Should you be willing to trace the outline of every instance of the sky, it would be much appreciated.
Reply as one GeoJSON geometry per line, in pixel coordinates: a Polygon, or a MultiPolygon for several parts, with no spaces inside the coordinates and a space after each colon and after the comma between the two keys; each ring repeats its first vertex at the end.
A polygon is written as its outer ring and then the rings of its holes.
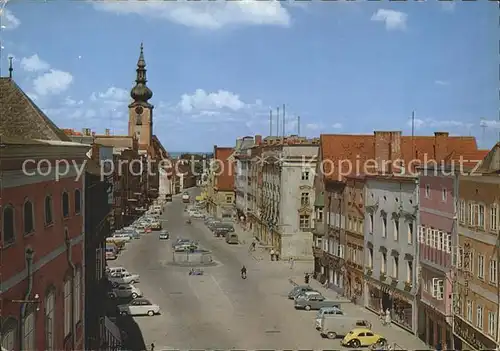
{"type": "Polygon", "coordinates": [[[211,151],[214,145],[234,146],[236,138],[256,134],[267,136],[270,132],[270,110],[273,111],[273,135],[282,134],[283,104],[285,104],[285,134],[298,134],[300,117],[300,135],[313,137],[326,133],[372,134],[374,130],[399,130],[410,136],[413,110],[415,134],[431,135],[436,131],[448,131],[452,135],[474,135],[482,148],[491,148],[499,137],[499,7],[492,1],[462,2],[440,2],[436,0],[399,2],[381,1],[193,1],[48,1],[10,0],[1,13],[1,74],[7,76],[8,56],[13,56],[14,80],[60,128],[90,128],[100,134],[108,127],[114,135],[127,134],[128,108],[141,41],[144,45],[148,84],[154,94],[150,101],[154,106],[154,132],[168,151],[211,151]],[[279,127],[276,122],[277,106],[280,110],[279,127]]]}

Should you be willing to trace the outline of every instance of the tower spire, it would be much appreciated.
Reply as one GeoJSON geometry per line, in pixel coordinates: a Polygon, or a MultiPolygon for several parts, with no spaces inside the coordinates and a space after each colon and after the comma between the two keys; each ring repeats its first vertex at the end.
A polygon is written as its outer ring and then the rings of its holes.
{"type": "Polygon", "coordinates": [[[152,98],[153,94],[151,90],[146,85],[147,81],[146,74],[147,70],[146,69],[146,64],[144,56],[144,48],[143,43],[141,43],[140,50],[140,54],[137,62],[136,77],[136,85],[132,88],[131,92],[131,96],[135,103],[144,103],[148,104],[148,100],[152,98]]]}

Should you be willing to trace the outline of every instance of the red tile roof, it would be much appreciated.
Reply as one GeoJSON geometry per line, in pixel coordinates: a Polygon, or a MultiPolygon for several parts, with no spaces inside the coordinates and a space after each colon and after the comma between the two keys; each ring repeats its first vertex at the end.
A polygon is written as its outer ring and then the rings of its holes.
{"type": "Polygon", "coordinates": [[[214,146],[214,157],[221,167],[221,169],[216,172],[215,183],[215,188],[219,191],[234,191],[234,165],[230,158],[233,153],[234,149],[230,147],[220,147],[214,146]]]}
{"type": "Polygon", "coordinates": [[[476,141],[474,137],[449,137],[447,133],[438,133],[434,136],[401,136],[400,132],[376,132],[372,135],[324,134],[320,136],[320,145],[325,178],[329,180],[342,180],[343,175],[351,173],[357,174],[374,173],[376,164],[380,165],[383,160],[389,161],[399,159],[407,164],[412,160],[417,160],[421,162],[434,160],[439,161],[459,161],[461,156],[465,159],[471,159],[487,155],[483,150],[478,150],[476,141]]]}

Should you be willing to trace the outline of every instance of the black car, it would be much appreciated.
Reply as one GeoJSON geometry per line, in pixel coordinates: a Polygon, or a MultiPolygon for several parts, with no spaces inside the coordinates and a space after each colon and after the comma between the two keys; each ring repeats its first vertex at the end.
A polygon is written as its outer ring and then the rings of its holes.
{"type": "Polygon", "coordinates": [[[214,232],[214,236],[219,237],[225,237],[229,232],[229,230],[225,228],[215,228],[214,232]]]}

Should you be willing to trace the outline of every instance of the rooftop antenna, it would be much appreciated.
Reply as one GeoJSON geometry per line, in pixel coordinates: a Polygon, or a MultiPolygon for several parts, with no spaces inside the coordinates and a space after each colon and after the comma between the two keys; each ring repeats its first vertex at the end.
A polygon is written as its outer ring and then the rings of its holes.
{"type": "Polygon", "coordinates": [[[415,155],[415,139],[414,141],[415,133],[415,111],[412,111],[412,119],[411,124],[412,132],[411,130],[412,146],[412,155],[415,155]]]}
{"type": "Polygon", "coordinates": [[[279,116],[280,118],[279,114],[280,115],[279,111],[280,111],[279,107],[277,107],[277,112],[276,116],[277,128],[276,135],[279,139],[279,116]]]}
{"type": "Polygon", "coordinates": [[[297,116],[297,136],[300,137],[300,116],[297,116]]]}
{"type": "Polygon", "coordinates": [[[269,124],[270,129],[269,132],[269,136],[272,136],[273,132],[273,122],[272,117],[273,119],[273,113],[272,109],[270,109],[269,124]]]}
{"type": "Polygon", "coordinates": [[[285,115],[286,117],[285,112],[285,104],[283,104],[283,113],[282,128],[282,134],[284,138],[285,136],[285,115]]]}
{"type": "Polygon", "coordinates": [[[9,79],[12,79],[13,77],[13,57],[11,56],[8,57],[9,61],[9,70],[8,68],[9,74],[9,79]]]}
{"type": "Polygon", "coordinates": [[[480,121],[480,126],[482,129],[482,139],[484,142],[486,134],[486,129],[487,125],[484,118],[481,118],[480,121]]]}

